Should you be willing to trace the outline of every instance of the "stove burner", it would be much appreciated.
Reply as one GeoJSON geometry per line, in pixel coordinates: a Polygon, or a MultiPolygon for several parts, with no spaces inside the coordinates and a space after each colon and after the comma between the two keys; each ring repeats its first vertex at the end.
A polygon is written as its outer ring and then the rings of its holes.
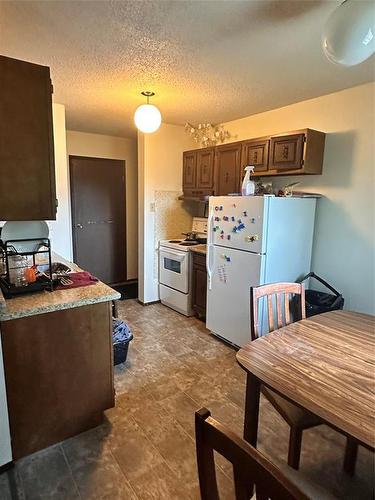
{"type": "Polygon", "coordinates": [[[200,244],[197,242],[189,242],[188,241],[180,243],[180,246],[194,246],[200,244]]]}
{"type": "Polygon", "coordinates": [[[169,240],[169,243],[179,243],[182,241],[180,240],[169,240]]]}

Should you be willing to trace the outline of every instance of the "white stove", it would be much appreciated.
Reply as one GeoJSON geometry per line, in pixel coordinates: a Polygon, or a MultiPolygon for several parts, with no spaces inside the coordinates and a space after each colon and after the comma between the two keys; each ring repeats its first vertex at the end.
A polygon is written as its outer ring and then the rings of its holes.
{"type": "Polygon", "coordinates": [[[184,251],[187,252],[193,247],[200,244],[200,242],[196,241],[192,241],[185,239],[175,239],[171,240],[161,240],[159,243],[159,247],[164,247],[172,249],[176,249],[180,251],[184,251]]]}
{"type": "Polygon", "coordinates": [[[185,239],[179,239],[163,240],[159,242],[159,287],[160,299],[163,304],[187,316],[193,315],[191,300],[191,260],[190,249],[199,244],[207,238],[207,218],[193,218],[192,231],[199,241],[193,241],[185,239]]]}

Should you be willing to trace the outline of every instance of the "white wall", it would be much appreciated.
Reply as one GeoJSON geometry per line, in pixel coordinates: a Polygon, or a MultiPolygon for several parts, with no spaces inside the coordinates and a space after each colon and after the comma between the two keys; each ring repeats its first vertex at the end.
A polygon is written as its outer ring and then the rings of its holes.
{"type": "Polygon", "coordinates": [[[69,183],[67,165],[66,142],[65,115],[65,107],[60,104],[53,104],[53,120],[54,138],[55,160],[56,194],[58,200],[57,215],[56,221],[47,221],[50,229],[50,236],[53,250],[68,260],[72,260],[72,242],[70,200],[69,183]]]}
{"type": "Polygon", "coordinates": [[[138,257],[138,213],[137,198],[138,194],[137,183],[137,144],[136,139],[132,139],[102,135],[73,131],[67,131],[66,135],[67,141],[67,151],[68,155],[72,155],[116,159],[125,160],[126,164],[125,168],[126,172],[126,226],[127,248],[127,279],[133,279],[137,278],[138,257]]]}
{"type": "MultiPolygon", "coordinates": [[[[183,126],[162,124],[159,130],[152,134],[146,134],[138,133],[138,189],[139,211],[139,265],[138,269],[139,283],[139,299],[145,303],[154,301],[159,299],[158,286],[158,281],[154,271],[157,254],[155,246],[155,215],[154,208],[156,191],[176,192],[176,208],[174,216],[182,221],[186,220],[184,212],[188,207],[183,208],[177,201],[178,194],[182,189],[182,154],[184,150],[192,149],[195,145],[187,135],[183,126]]],[[[182,231],[190,228],[182,227],[182,231]]]]}
{"type": "Polygon", "coordinates": [[[324,175],[274,178],[276,187],[297,180],[301,182],[299,190],[321,193],[324,197],[318,203],[313,254],[312,269],[341,291],[346,299],[345,308],[375,314],[375,299],[374,200],[375,135],[374,120],[375,98],[375,82],[346,90],[223,124],[239,140],[305,128],[316,129],[327,133],[323,171],[324,175]]]}

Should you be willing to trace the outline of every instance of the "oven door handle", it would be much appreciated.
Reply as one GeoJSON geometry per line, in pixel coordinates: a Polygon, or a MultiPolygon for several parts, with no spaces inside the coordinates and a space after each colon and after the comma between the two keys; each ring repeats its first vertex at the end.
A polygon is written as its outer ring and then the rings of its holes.
{"type": "Polygon", "coordinates": [[[165,249],[160,249],[160,253],[161,257],[166,256],[172,260],[175,260],[179,262],[183,262],[186,257],[187,253],[172,252],[164,250],[165,249]]]}

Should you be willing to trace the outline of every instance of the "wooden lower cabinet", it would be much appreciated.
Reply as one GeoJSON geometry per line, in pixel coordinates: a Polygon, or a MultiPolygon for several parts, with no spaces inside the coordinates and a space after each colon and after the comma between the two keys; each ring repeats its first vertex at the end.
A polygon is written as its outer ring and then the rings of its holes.
{"type": "Polygon", "coordinates": [[[206,257],[204,254],[194,253],[193,251],[192,280],[192,284],[193,298],[192,296],[193,309],[198,317],[205,320],[206,314],[207,281],[206,261],[206,257]]]}
{"type": "Polygon", "coordinates": [[[111,327],[111,304],[107,302],[1,322],[1,332],[13,458],[15,460],[82,432],[101,423],[104,410],[114,406],[113,361],[111,327]]]}

